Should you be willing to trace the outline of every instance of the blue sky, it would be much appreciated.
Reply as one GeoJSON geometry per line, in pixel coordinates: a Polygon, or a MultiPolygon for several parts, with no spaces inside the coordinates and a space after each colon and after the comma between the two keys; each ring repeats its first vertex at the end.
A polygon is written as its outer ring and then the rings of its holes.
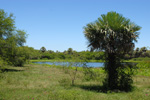
{"type": "Polygon", "coordinates": [[[47,50],[62,51],[69,49],[67,48],[72,48],[77,51],[87,50],[87,41],[83,33],[83,27],[87,24],[96,20],[101,14],[105,14],[110,11],[115,11],[121,14],[125,17],[130,19],[130,20],[143,28],[140,31],[140,33],[138,41],[135,45],[137,47],[150,46],[150,0],[0,0],[0,9],[4,9],[5,12],[9,13],[13,13],[16,18],[15,19],[17,29],[21,29],[26,31],[28,35],[26,46],[33,47],[36,49],[40,49],[43,45],[47,50]]]}

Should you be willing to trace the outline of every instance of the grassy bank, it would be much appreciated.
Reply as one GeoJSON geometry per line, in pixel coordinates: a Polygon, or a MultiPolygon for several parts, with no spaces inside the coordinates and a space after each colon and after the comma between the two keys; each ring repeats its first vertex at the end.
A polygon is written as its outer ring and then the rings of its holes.
{"type": "MultiPolygon", "coordinates": [[[[0,100],[52,100],[149,100],[150,96],[150,77],[149,75],[141,74],[140,73],[134,76],[134,83],[135,89],[131,92],[124,92],[114,93],[116,92],[110,93],[108,90],[105,94],[105,92],[101,91],[102,82],[104,77],[103,71],[100,75],[98,80],[90,80],[88,81],[84,80],[84,76],[82,72],[83,71],[78,71],[76,77],[75,84],[74,86],[70,85],[71,83],[71,74],[68,74],[68,71],[74,72],[73,71],[72,69],[68,70],[64,70],[63,68],[44,65],[37,65],[29,64],[31,65],[27,65],[24,67],[9,67],[4,70],[3,71],[0,75],[0,100]]],[[[138,70],[140,71],[138,72],[144,73],[146,72],[138,70]]],[[[103,70],[101,69],[95,69],[98,70],[103,70]]]]}

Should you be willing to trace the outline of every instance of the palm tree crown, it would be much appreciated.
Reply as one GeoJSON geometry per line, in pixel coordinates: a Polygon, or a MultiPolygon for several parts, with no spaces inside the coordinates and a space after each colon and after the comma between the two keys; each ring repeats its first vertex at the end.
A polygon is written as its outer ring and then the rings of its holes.
{"type": "Polygon", "coordinates": [[[90,49],[97,49],[104,50],[110,53],[121,52],[127,52],[134,46],[134,42],[136,42],[139,34],[137,31],[138,31],[142,28],[139,26],[138,26],[132,22],[128,19],[122,16],[122,15],[115,12],[108,12],[105,16],[104,14],[93,23],[87,24],[86,28],[85,26],[84,29],[85,36],[88,40],[89,44],[88,46],[92,48],[90,49]]]}

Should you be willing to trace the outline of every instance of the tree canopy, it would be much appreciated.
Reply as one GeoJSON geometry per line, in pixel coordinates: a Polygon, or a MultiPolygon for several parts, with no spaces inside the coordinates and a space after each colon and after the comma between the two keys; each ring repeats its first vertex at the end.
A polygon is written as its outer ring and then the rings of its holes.
{"type": "Polygon", "coordinates": [[[85,26],[84,29],[85,37],[86,37],[89,43],[89,45],[88,46],[92,48],[90,49],[95,49],[104,50],[110,53],[116,53],[127,52],[131,49],[130,48],[134,47],[134,42],[137,42],[137,38],[139,35],[139,33],[137,31],[141,29],[141,27],[135,24],[128,19],[122,16],[122,15],[115,12],[109,12],[105,15],[100,15],[102,16],[95,21],[95,22],[87,24],[86,28],[85,26]]]}
{"type": "MultiPolygon", "coordinates": [[[[16,52],[18,51],[20,46],[23,46],[26,41],[27,36],[26,32],[25,32],[22,30],[17,30],[15,26],[15,20],[13,14],[9,14],[9,15],[5,12],[3,11],[5,10],[0,9],[0,58],[1,58],[5,61],[6,61],[10,64],[16,65],[19,65],[17,64],[16,64],[17,62],[22,60],[23,62],[23,59],[18,57],[22,57],[16,52]],[[17,60],[18,59],[20,60],[17,60]]],[[[18,66],[22,65],[23,64],[19,64],[20,65],[18,66]]]]}
{"type": "Polygon", "coordinates": [[[41,49],[41,52],[45,52],[46,50],[46,48],[45,47],[41,47],[40,51],[41,49]]]}

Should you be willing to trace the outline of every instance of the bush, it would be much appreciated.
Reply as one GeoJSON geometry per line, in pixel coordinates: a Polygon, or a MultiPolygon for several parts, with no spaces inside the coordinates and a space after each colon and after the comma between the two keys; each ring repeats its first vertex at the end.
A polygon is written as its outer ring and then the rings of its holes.
{"type": "Polygon", "coordinates": [[[121,67],[120,68],[118,71],[119,71],[119,75],[120,77],[119,78],[120,82],[119,80],[120,83],[119,84],[120,90],[129,91],[133,90],[132,89],[132,82],[133,84],[132,75],[134,74],[133,71],[134,73],[133,69],[134,70],[132,65],[130,64],[126,64],[128,65],[124,65],[121,67]]]}
{"type": "Polygon", "coordinates": [[[41,59],[46,59],[44,58],[49,59],[54,59],[55,57],[55,55],[53,53],[45,52],[43,53],[42,54],[41,59]]]}
{"type": "Polygon", "coordinates": [[[84,78],[86,81],[95,80],[96,76],[96,73],[91,69],[93,68],[83,67],[84,78]]]}
{"type": "Polygon", "coordinates": [[[134,71],[136,67],[136,66],[133,65],[129,63],[130,64],[127,63],[125,64],[119,64],[115,66],[119,66],[118,67],[116,71],[117,71],[117,76],[116,74],[117,78],[116,82],[117,84],[116,83],[117,88],[115,89],[110,89],[108,86],[108,79],[107,77],[103,83],[105,88],[106,87],[108,90],[117,90],[126,91],[127,92],[132,90],[133,88],[132,84],[133,84],[132,76],[134,75],[134,71]]]}
{"type": "Polygon", "coordinates": [[[138,63],[136,66],[139,68],[150,68],[150,62],[141,62],[143,63],[138,63]]]}
{"type": "Polygon", "coordinates": [[[0,56],[0,73],[1,73],[3,69],[7,64],[0,56]]]}
{"type": "Polygon", "coordinates": [[[14,66],[24,66],[24,65],[26,61],[25,57],[16,57],[16,58],[13,63],[14,66]]]}
{"type": "Polygon", "coordinates": [[[101,71],[98,67],[98,70],[97,68],[93,68],[83,67],[84,80],[89,81],[94,80],[95,81],[102,82],[105,76],[106,75],[102,72],[101,71]]]}
{"type": "Polygon", "coordinates": [[[13,65],[14,66],[23,66],[29,58],[29,52],[28,54],[26,49],[23,48],[25,47],[18,47],[16,48],[15,49],[12,55],[12,56],[9,57],[9,63],[13,65]]]}
{"type": "Polygon", "coordinates": [[[67,78],[64,78],[58,81],[61,86],[67,87],[71,85],[71,80],[67,78]]]}

